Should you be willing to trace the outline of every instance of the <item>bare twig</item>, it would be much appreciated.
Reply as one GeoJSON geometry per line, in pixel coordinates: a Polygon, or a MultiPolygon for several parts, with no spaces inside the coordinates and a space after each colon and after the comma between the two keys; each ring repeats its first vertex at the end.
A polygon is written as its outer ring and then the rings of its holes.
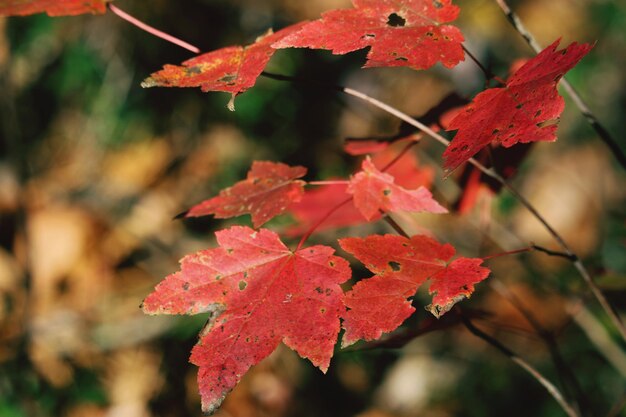
{"type": "Polygon", "coordinates": [[[561,257],[566,259],[572,262],[574,262],[579,259],[574,255],[561,252],[554,251],[534,244],[531,244],[532,249],[542,252],[550,256],[561,257]]]}
{"type": "MultiPolygon", "coordinates": [[[[570,83],[562,77],[561,84],[588,122],[611,151],[614,156],[621,166],[626,170],[626,155],[615,140],[599,121],[570,83]]],[[[514,13],[505,0],[495,0],[498,5],[502,10],[511,24],[526,41],[533,50],[537,53],[541,52],[542,48],[534,37],[524,25],[519,17],[514,13]]]]}
{"type": "Polygon", "coordinates": [[[497,349],[528,373],[543,386],[558,403],[568,416],[573,417],[580,417],[579,413],[565,400],[562,394],[556,386],[531,365],[508,348],[495,338],[485,333],[473,325],[470,319],[463,315],[459,308],[456,309],[460,317],[462,322],[465,326],[472,334],[486,342],[497,349]]]}
{"type": "Polygon", "coordinates": [[[195,46],[190,44],[162,31],[150,26],[120,9],[111,3],[107,3],[107,7],[116,15],[137,27],[153,35],[183,48],[194,53],[198,54],[202,51],[195,46]]]}
{"type": "Polygon", "coordinates": [[[559,350],[558,345],[553,332],[547,330],[517,296],[511,291],[499,280],[494,278],[490,280],[490,286],[499,294],[518,310],[532,327],[544,343],[550,354],[560,380],[566,392],[569,396],[576,404],[579,411],[585,415],[589,415],[589,403],[577,379],[572,370],[565,361],[559,350]]]}

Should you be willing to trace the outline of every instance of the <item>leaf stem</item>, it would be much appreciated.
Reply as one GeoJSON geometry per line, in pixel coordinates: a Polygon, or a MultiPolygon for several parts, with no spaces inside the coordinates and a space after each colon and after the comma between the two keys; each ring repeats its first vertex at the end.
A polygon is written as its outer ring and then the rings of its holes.
{"type": "Polygon", "coordinates": [[[141,29],[153,35],[183,48],[196,54],[200,54],[201,50],[195,46],[146,24],[138,19],[125,12],[108,1],[107,7],[115,14],[124,20],[141,29]]]}
{"type": "Polygon", "coordinates": [[[383,212],[385,211],[380,210],[380,211],[383,216],[384,221],[388,223],[398,234],[408,239],[410,239],[410,235],[387,213],[383,212]]]}
{"type": "Polygon", "coordinates": [[[580,415],[564,398],[558,388],[531,365],[508,348],[499,341],[476,327],[474,325],[469,318],[465,316],[458,307],[456,310],[460,317],[462,322],[469,331],[475,336],[483,340],[497,349],[528,373],[543,386],[558,403],[568,416],[573,417],[580,417],[580,415]]]}
{"type": "Polygon", "coordinates": [[[322,223],[328,219],[331,215],[346,204],[352,201],[352,196],[338,204],[330,210],[322,217],[312,226],[307,231],[302,237],[297,246],[296,251],[300,249],[306,241],[322,223]]]}
{"type": "MultiPolygon", "coordinates": [[[[591,111],[587,105],[570,83],[563,77],[560,82],[581,113],[596,132],[600,138],[610,150],[623,169],[626,169],[626,155],[615,140],[604,126],[600,123],[598,119],[591,111]]],[[[515,29],[526,41],[533,50],[537,53],[541,52],[542,48],[532,34],[530,33],[516,13],[514,13],[505,0],[495,0],[511,24],[515,29]]]]}
{"type": "Polygon", "coordinates": [[[494,254],[483,257],[482,258],[483,260],[487,260],[504,256],[512,255],[522,253],[529,252],[535,249],[531,246],[532,247],[528,247],[520,249],[504,252],[494,254]]]}
{"type": "Polygon", "coordinates": [[[494,80],[503,85],[507,83],[496,75],[482,64],[474,54],[470,52],[464,44],[461,44],[463,50],[470,58],[479,68],[483,73],[486,79],[487,86],[490,80],[494,80]]]}

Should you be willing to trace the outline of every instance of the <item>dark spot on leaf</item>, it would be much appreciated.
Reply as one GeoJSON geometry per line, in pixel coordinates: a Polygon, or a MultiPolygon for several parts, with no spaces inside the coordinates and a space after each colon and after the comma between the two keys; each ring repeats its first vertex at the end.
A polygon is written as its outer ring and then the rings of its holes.
{"type": "Polygon", "coordinates": [[[334,265],[336,264],[332,261],[329,261],[329,265],[332,267],[336,266],[334,265]]]}
{"type": "Polygon", "coordinates": [[[326,309],[322,307],[321,309],[320,307],[320,311],[322,314],[326,312],[326,309]]]}
{"type": "Polygon", "coordinates": [[[383,190],[383,194],[386,196],[387,196],[391,194],[391,190],[387,188],[383,190]]]}
{"type": "Polygon", "coordinates": [[[371,39],[375,38],[375,34],[366,34],[361,37],[364,39],[371,39]]]}
{"type": "Polygon", "coordinates": [[[402,61],[407,62],[408,60],[407,58],[403,57],[398,57],[394,59],[397,61],[402,61]]]}
{"type": "Polygon", "coordinates": [[[541,115],[542,111],[540,110],[539,110],[535,113],[535,117],[537,117],[541,115]]]}
{"type": "Polygon", "coordinates": [[[188,291],[190,286],[190,283],[188,282],[184,282],[182,286],[182,288],[184,291],[188,291]]]}
{"type": "Polygon", "coordinates": [[[232,83],[236,80],[237,76],[233,74],[228,74],[226,75],[218,80],[218,81],[226,83],[232,83]]]}
{"type": "Polygon", "coordinates": [[[440,1],[436,0],[433,0],[433,4],[435,8],[439,9],[443,7],[443,5],[440,1]]]}
{"type": "Polygon", "coordinates": [[[393,261],[389,261],[388,264],[394,272],[395,270],[396,272],[401,270],[401,264],[397,262],[393,261]]]}
{"type": "Polygon", "coordinates": [[[220,275],[216,275],[215,278],[216,282],[217,281],[222,279],[222,276],[220,275]]]}
{"type": "Polygon", "coordinates": [[[521,109],[523,106],[523,104],[518,104],[516,107],[516,109],[521,109]]]}
{"type": "Polygon", "coordinates": [[[233,253],[233,249],[231,248],[227,248],[226,250],[228,254],[232,254],[233,253]]]}
{"type": "Polygon", "coordinates": [[[464,145],[459,149],[463,152],[468,150],[469,148],[469,146],[468,145],[464,145]]]}
{"type": "Polygon", "coordinates": [[[191,66],[193,67],[188,67],[184,69],[186,75],[188,76],[201,74],[202,72],[201,68],[197,66],[191,66]]]}
{"type": "Polygon", "coordinates": [[[243,281],[239,281],[238,286],[239,290],[242,291],[247,287],[247,282],[242,280],[243,281]]]}
{"type": "Polygon", "coordinates": [[[391,13],[388,17],[387,25],[394,27],[401,27],[405,26],[406,22],[406,20],[402,17],[396,13],[391,13]]]}
{"type": "Polygon", "coordinates": [[[492,131],[492,135],[494,135],[498,133],[499,133],[500,130],[499,129],[495,129],[492,131]]]}
{"type": "Polygon", "coordinates": [[[323,293],[323,291],[321,287],[317,287],[316,286],[315,291],[321,294],[323,293]]]}

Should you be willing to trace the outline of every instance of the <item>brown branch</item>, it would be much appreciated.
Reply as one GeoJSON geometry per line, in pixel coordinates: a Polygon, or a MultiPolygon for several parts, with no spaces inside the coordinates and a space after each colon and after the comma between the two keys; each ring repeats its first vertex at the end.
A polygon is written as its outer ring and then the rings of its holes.
{"type": "Polygon", "coordinates": [[[568,365],[561,354],[554,333],[546,329],[529,309],[527,309],[523,302],[499,280],[493,278],[490,282],[490,286],[520,312],[532,327],[543,342],[550,354],[560,380],[567,394],[575,403],[579,411],[585,415],[589,415],[589,403],[584,392],[572,370],[568,365]]]}
{"type": "Polygon", "coordinates": [[[580,417],[579,413],[565,400],[562,394],[556,386],[531,365],[508,348],[495,338],[485,333],[481,330],[474,326],[470,319],[464,315],[460,309],[456,308],[457,313],[465,327],[475,336],[483,340],[497,349],[532,376],[536,380],[540,383],[557,402],[569,417],[580,417]]]}

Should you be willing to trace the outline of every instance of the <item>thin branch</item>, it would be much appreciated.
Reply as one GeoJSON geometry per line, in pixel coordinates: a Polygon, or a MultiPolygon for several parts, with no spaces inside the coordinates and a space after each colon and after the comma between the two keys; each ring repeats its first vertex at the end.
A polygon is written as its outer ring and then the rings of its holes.
{"type": "Polygon", "coordinates": [[[558,403],[568,416],[573,417],[581,417],[578,413],[564,398],[558,388],[531,365],[508,348],[495,338],[485,333],[473,325],[470,319],[463,315],[463,314],[457,307],[457,312],[466,328],[474,335],[497,349],[528,373],[543,386],[558,403]]]}
{"type": "Polygon", "coordinates": [[[520,312],[542,340],[549,352],[563,386],[569,395],[575,402],[579,411],[587,416],[589,413],[589,403],[575,375],[562,356],[553,332],[547,330],[534,315],[531,310],[527,309],[523,302],[499,280],[493,278],[490,282],[490,286],[520,312]]]}
{"type": "Polygon", "coordinates": [[[515,250],[498,253],[482,257],[483,260],[487,260],[504,256],[512,255],[522,253],[529,252],[533,250],[533,248],[531,247],[528,247],[524,248],[515,250]]]}
{"type": "Polygon", "coordinates": [[[150,26],[120,9],[111,3],[107,3],[107,7],[115,14],[124,20],[141,29],[153,35],[183,48],[196,54],[200,54],[201,50],[195,46],[190,44],[162,31],[150,26]]]}
{"type": "MultiPolygon", "coordinates": [[[[615,140],[592,112],[571,84],[564,78],[561,79],[561,84],[568,94],[579,110],[612,153],[621,166],[626,170],[626,155],[615,140]]],[[[526,41],[533,50],[537,53],[542,52],[542,48],[534,37],[524,25],[519,17],[514,13],[505,0],[495,0],[511,24],[516,30],[526,41]]]]}
{"type": "Polygon", "coordinates": [[[550,250],[546,248],[533,244],[531,246],[532,250],[533,249],[544,253],[550,256],[561,257],[573,262],[577,261],[578,259],[576,255],[550,250]]]}
{"type": "Polygon", "coordinates": [[[482,64],[475,55],[468,50],[464,44],[461,44],[462,48],[467,56],[469,56],[472,61],[478,66],[485,76],[487,85],[488,85],[490,80],[495,80],[501,84],[505,85],[505,82],[482,64]]]}
{"type": "MultiPolygon", "coordinates": [[[[561,236],[526,198],[514,187],[506,180],[498,174],[492,169],[487,168],[472,157],[468,161],[482,172],[502,184],[544,227],[559,244],[568,256],[574,259],[573,264],[579,273],[590,288],[593,294],[609,316],[624,339],[626,341],[626,328],[621,320],[610,305],[604,295],[594,282],[589,273],[585,267],[561,236]]],[[[358,91],[348,88],[343,88],[345,93],[366,101],[406,122],[422,131],[447,147],[450,142],[428,127],[404,113],[378,100],[358,91]]]]}
{"type": "Polygon", "coordinates": [[[387,213],[383,212],[385,211],[380,210],[380,211],[383,215],[383,220],[389,224],[398,234],[408,239],[410,239],[410,235],[404,231],[400,225],[387,213]]]}

